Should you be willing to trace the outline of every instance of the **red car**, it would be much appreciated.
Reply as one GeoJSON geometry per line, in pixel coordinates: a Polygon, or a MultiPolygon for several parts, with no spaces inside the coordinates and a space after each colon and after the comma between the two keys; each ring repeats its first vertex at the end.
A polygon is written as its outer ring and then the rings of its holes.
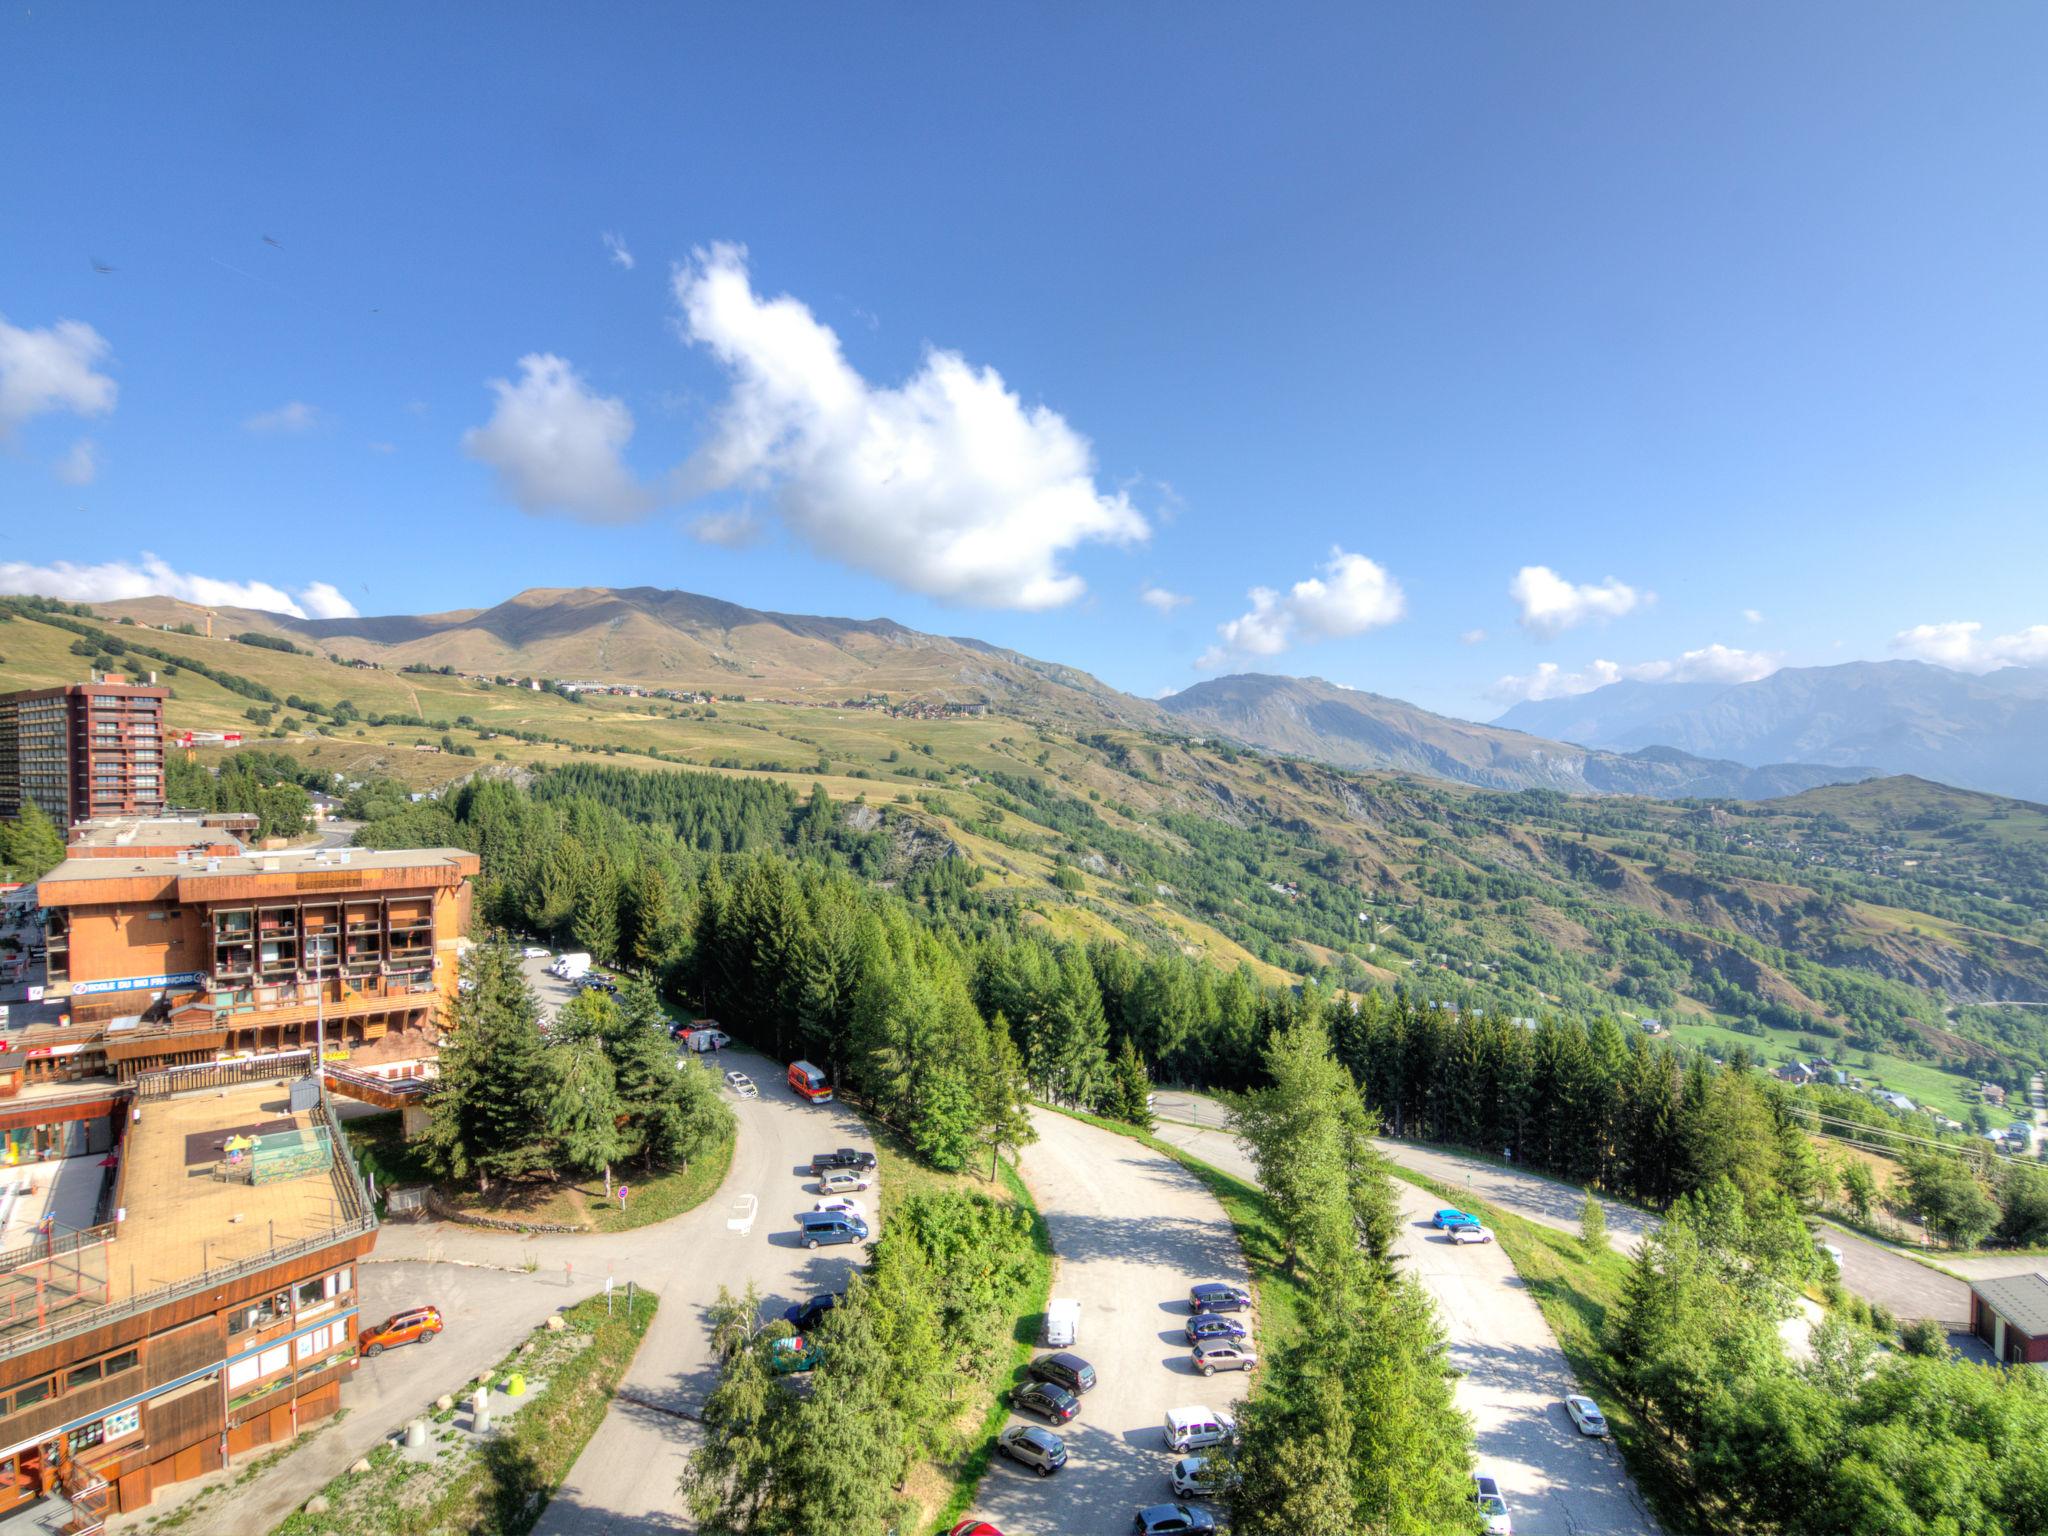
{"type": "Polygon", "coordinates": [[[417,1342],[429,1342],[443,1330],[444,1323],[437,1307],[424,1306],[400,1312],[373,1328],[362,1331],[359,1336],[359,1350],[365,1358],[374,1358],[387,1348],[417,1342]]]}
{"type": "Polygon", "coordinates": [[[952,1529],[948,1536],[1003,1536],[997,1527],[985,1521],[970,1519],[961,1521],[952,1529]]]}

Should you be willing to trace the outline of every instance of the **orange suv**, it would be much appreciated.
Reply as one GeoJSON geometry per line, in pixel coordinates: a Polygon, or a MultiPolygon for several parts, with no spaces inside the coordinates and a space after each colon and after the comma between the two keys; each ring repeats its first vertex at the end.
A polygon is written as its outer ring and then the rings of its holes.
{"type": "Polygon", "coordinates": [[[400,1312],[374,1328],[363,1331],[359,1336],[359,1348],[363,1357],[374,1358],[387,1348],[415,1342],[429,1342],[441,1332],[444,1324],[439,1310],[431,1305],[400,1312]]]}

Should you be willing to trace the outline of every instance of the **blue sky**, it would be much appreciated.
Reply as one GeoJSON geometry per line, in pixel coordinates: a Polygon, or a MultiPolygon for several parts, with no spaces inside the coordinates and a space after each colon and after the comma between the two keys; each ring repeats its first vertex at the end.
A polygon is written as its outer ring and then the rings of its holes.
{"type": "Polygon", "coordinates": [[[1144,695],[1233,669],[1313,673],[1470,717],[1609,677],[1751,676],[1771,666],[1913,654],[1971,668],[2048,657],[2048,285],[2048,94],[2038,88],[2048,15],[2033,6],[1296,7],[1277,24],[1236,6],[543,9],[17,8],[0,20],[0,131],[12,147],[0,216],[0,584],[108,597],[143,586],[259,583],[310,611],[414,612],[487,604],[532,585],[670,585],[782,611],[879,615],[1072,663],[1144,695]]]}

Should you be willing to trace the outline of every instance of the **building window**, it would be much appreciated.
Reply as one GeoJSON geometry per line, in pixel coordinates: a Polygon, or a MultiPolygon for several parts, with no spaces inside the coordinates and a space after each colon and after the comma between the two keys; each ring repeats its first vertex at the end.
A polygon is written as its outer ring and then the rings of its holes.
{"type": "Polygon", "coordinates": [[[100,1444],[104,1437],[104,1419],[79,1426],[69,1432],[69,1447],[74,1455],[92,1446],[100,1444]]]}
{"type": "Polygon", "coordinates": [[[139,1353],[136,1349],[130,1348],[107,1357],[103,1363],[104,1374],[109,1377],[134,1368],[139,1364],[139,1353]]]}
{"type": "Polygon", "coordinates": [[[45,1400],[51,1395],[50,1390],[51,1383],[47,1378],[25,1384],[15,1390],[12,1396],[10,1411],[16,1412],[45,1400]]]}
{"type": "Polygon", "coordinates": [[[96,1361],[89,1364],[73,1368],[66,1375],[66,1391],[73,1391],[100,1380],[102,1376],[103,1367],[101,1362],[96,1361]]]}

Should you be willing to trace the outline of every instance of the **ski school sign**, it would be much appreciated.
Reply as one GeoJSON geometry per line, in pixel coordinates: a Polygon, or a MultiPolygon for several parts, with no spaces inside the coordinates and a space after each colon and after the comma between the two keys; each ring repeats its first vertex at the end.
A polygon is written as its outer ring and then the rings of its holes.
{"type": "Polygon", "coordinates": [[[184,972],[140,977],[111,979],[74,983],[71,988],[71,996],[78,996],[134,990],[154,990],[197,985],[204,980],[204,973],[197,971],[184,972]]]}

